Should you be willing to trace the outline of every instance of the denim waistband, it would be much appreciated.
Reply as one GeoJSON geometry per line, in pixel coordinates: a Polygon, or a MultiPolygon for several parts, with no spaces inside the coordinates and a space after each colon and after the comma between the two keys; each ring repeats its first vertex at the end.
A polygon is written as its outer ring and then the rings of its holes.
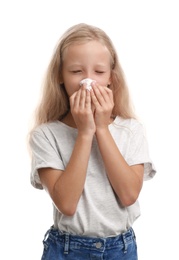
{"type": "Polygon", "coordinates": [[[46,233],[44,239],[45,242],[47,236],[52,239],[54,240],[58,240],[60,242],[64,244],[64,254],[68,254],[68,249],[72,246],[76,248],[81,248],[91,250],[96,250],[100,252],[104,252],[104,250],[109,249],[117,248],[118,247],[122,247],[124,248],[124,252],[128,252],[127,251],[128,244],[132,243],[134,238],[135,238],[135,234],[132,228],[130,228],[125,232],[121,234],[114,237],[109,237],[105,238],[101,237],[90,237],[75,235],[66,232],[60,231],[52,226],[46,233]]]}

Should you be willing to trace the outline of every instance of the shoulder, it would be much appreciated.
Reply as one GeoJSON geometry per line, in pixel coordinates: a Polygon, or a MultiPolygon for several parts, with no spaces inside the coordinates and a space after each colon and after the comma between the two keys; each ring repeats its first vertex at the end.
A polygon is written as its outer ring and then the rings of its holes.
{"type": "Polygon", "coordinates": [[[60,123],[61,122],[55,121],[51,122],[50,122],[42,124],[38,126],[31,131],[30,138],[30,143],[33,142],[31,143],[35,142],[35,143],[40,141],[41,142],[45,142],[49,141],[51,142],[54,138],[55,133],[59,131],[60,123]]]}
{"type": "Polygon", "coordinates": [[[50,122],[43,124],[40,125],[34,129],[31,133],[30,141],[35,142],[42,143],[40,142],[49,143],[53,146],[56,146],[57,142],[59,145],[59,143],[64,144],[73,142],[77,134],[77,129],[70,127],[67,125],[57,120],[56,121],[50,122]]]}
{"type": "Polygon", "coordinates": [[[120,128],[132,134],[133,133],[135,133],[137,131],[143,131],[144,133],[144,125],[138,120],[133,118],[129,118],[127,119],[117,116],[112,124],[115,128],[120,128]]]}
{"type": "Polygon", "coordinates": [[[61,132],[64,129],[65,132],[65,125],[59,121],[57,119],[56,121],[45,123],[38,126],[34,129],[33,128],[32,135],[45,135],[51,133],[51,134],[55,132],[60,130],[61,132]]]}

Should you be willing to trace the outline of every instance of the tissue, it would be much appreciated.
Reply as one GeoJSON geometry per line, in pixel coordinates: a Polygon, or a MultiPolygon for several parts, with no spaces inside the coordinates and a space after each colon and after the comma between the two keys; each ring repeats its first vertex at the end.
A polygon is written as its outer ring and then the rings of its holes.
{"type": "Polygon", "coordinates": [[[93,81],[96,81],[89,78],[86,78],[80,81],[80,86],[81,86],[86,83],[86,89],[89,91],[92,89],[91,84],[93,81]]]}

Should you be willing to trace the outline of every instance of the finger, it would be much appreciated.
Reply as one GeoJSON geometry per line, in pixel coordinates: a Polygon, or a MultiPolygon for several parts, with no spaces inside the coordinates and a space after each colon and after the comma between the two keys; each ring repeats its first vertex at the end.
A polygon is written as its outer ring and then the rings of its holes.
{"type": "Polygon", "coordinates": [[[80,99],[81,93],[81,89],[80,89],[74,94],[73,103],[73,107],[78,108],[79,106],[80,99]]]}
{"type": "Polygon", "coordinates": [[[95,108],[97,108],[101,106],[97,98],[93,89],[90,91],[91,97],[91,99],[93,104],[95,108]]]}
{"type": "Polygon", "coordinates": [[[84,86],[82,86],[79,97],[79,107],[80,109],[84,109],[86,100],[86,90],[84,86]]]}
{"type": "Polygon", "coordinates": [[[91,108],[91,98],[90,91],[86,89],[86,93],[85,106],[87,108],[91,108]]]}
{"type": "Polygon", "coordinates": [[[73,108],[75,103],[76,97],[78,93],[78,91],[74,93],[70,96],[69,101],[70,99],[70,107],[73,108]]]}
{"type": "MultiPolygon", "coordinates": [[[[112,90],[107,87],[104,88],[104,89],[107,94],[109,99],[110,99],[111,102],[113,102],[113,94],[112,90]]],[[[106,95],[105,97],[107,97],[106,95]]]]}
{"type": "Polygon", "coordinates": [[[113,94],[112,90],[107,87],[105,87],[99,86],[99,90],[101,94],[102,95],[105,102],[108,103],[113,103],[113,94]]]}
{"type": "Polygon", "coordinates": [[[109,98],[108,92],[106,90],[107,88],[106,87],[102,87],[102,86],[97,85],[93,87],[94,93],[100,105],[102,106],[106,103],[110,101],[109,98]]]}

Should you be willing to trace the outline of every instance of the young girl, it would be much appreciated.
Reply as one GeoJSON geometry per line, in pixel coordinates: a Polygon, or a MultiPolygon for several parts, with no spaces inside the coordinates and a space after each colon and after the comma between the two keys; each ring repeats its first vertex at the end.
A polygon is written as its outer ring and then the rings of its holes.
{"type": "Polygon", "coordinates": [[[132,227],[133,223],[140,215],[139,205],[137,200],[141,190],[144,179],[151,179],[155,173],[155,169],[149,156],[147,143],[142,125],[135,118],[130,105],[129,94],[116,52],[110,38],[101,29],[85,24],[77,24],[67,30],[61,38],[54,53],[48,68],[41,102],[36,115],[36,124],[30,135],[30,145],[32,153],[32,160],[31,183],[36,188],[45,189],[53,201],[54,221],[53,225],[46,234],[44,240],[43,260],[55,260],[59,259],[76,260],[100,259],[111,260],[128,259],[137,260],[137,252],[135,235],[132,227]],[[91,80],[90,86],[80,81],[87,78],[91,80]]]}

